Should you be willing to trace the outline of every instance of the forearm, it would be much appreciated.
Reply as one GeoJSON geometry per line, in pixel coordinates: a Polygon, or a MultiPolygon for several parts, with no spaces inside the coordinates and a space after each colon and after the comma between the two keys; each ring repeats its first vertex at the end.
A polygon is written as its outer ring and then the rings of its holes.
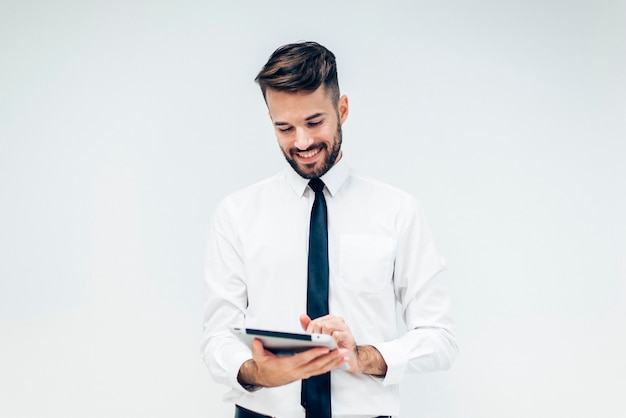
{"type": "Polygon", "coordinates": [[[362,373],[380,377],[385,376],[387,371],[387,365],[379,350],[369,344],[364,346],[357,346],[356,349],[359,371],[362,373]]]}
{"type": "Polygon", "coordinates": [[[258,387],[263,386],[256,377],[258,370],[256,363],[252,358],[243,363],[240,368],[237,377],[237,381],[245,388],[249,389],[253,387],[258,387]]]}

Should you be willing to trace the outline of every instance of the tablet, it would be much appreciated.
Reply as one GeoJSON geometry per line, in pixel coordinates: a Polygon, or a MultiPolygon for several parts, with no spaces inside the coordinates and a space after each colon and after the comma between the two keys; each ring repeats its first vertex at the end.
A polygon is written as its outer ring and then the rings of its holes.
{"type": "Polygon", "coordinates": [[[265,349],[277,355],[282,356],[292,355],[306,350],[311,348],[323,346],[328,347],[331,351],[337,348],[336,342],[332,336],[324,334],[300,334],[245,328],[238,328],[236,327],[231,329],[234,334],[248,346],[251,347],[253,340],[256,338],[262,341],[265,349]]]}

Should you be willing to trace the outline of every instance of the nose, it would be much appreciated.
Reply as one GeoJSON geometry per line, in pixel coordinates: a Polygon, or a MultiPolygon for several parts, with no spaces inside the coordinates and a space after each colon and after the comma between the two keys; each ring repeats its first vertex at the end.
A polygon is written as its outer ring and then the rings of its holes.
{"type": "Polygon", "coordinates": [[[308,134],[309,133],[302,129],[297,129],[295,135],[295,141],[294,146],[299,150],[305,150],[310,147],[313,142],[313,137],[308,134]]]}

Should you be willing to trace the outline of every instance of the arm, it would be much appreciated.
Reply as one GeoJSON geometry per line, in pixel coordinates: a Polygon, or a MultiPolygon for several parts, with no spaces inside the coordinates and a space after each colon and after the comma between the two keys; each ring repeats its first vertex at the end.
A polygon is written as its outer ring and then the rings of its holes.
{"type": "Polygon", "coordinates": [[[379,351],[374,346],[368,345],[356,346],[356,354],[360,372],[363,373],[379,377],[384,377],[387,372],[387,366],[386,362],[379,351]]]}
{"type": "Polygon", "coordinates": [[[452,363],[458,351],[452,329],[452,323],[448,314],[449,304],[448,294],[443,282],[444,260],[436,251],[430,230],[417,201],[407,201],[398,226],[397,244],[394,262],[393,282],[395,297],[402,305],[404,318],[408,331],[396,339],[369,343],[372,344],[358,347],[348,327],[341,318],[330,316],[319,318],[312,321],[307,316],[301,317],[301,326],[308,332],[331,334],[338,341],[338,345],[349,349],[350,371],[364,373],[383,378],[384,385],[399,383],[406,372],[422,372],[447,369],[452,363]]]}
{"type": "Polygon", "coordinates": [[[259,340],[254,342],[252,352],[229,331],[231,326],[243,326],[248,300],[244,263],[236,229],[236,223],[231,220],[227,199],[218,208],[210,226],[205,271],[205,296],[204,335],[202,349],[203,358],[215,380],[220,383],[242,390],[248,390],[252,386],[268,387],[284,385],[293,381],[323,373],[341,366],[345,361],[345,350],[337,350],[330,352],[324,348],[315,348],[291,357],[278,357],[264,350],[259,340]]]}
{"type": "Polygon", "coordinates": [[[388,364],[388,371],[383,384],[398,383],[407,372],[425,372],[449,369],[458,353],[458,349],[453,330],[453,323],[449,314],[450,299],[444,282],[445,262],[436,249],[431,231],[422,208],[417,201],[413,201],[407,211],[399,236],[394,269],[394,286],[396,298],[402,306],[403,318],[408,330],[405,334],[395,340],[374,344],[388,364]]]}
{"type": "Polygon", "coordinates": [[[231,218],[230,200],[226,199],[217,207],[209,228],[205,266],[203,340],[201,345],[202,357],[214,380],[218,383],[243,390],[236,378],[239,367],[251,357],[250,350],[230,332],[230,326],[243,326],[245,311],[247,304],[247,290],[245,280],[245,271],[242,259],[242,251],[238,241],[238,234],[231,218]]]}

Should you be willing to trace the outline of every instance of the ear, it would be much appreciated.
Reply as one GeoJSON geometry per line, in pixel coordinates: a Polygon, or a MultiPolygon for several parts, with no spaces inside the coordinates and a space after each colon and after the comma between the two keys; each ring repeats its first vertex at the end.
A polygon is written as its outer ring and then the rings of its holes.
{"type": "Polygon", "coordinates": [[[337,108],[339,116],[339,121],[342,126],[343,124],[347,118],[349,113],[349,104],[348,99],[346,95],[344,95],[339,98],[337,108]]]}

